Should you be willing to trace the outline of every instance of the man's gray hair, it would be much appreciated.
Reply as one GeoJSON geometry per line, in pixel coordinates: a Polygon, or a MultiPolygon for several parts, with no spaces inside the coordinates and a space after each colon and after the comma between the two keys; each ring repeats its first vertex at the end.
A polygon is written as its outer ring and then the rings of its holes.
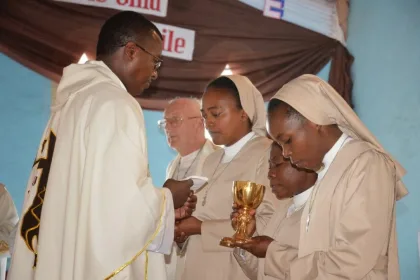
{"type": "Polygon", "coordinates": [[[200,106],[201,104],[201,99],[194,97],[190,96],[192,97],[176,97],[172,99],[168,102],[168,105],[173,103],[177,101],[178,100],[191,100],[197,102],[200,106]]]}

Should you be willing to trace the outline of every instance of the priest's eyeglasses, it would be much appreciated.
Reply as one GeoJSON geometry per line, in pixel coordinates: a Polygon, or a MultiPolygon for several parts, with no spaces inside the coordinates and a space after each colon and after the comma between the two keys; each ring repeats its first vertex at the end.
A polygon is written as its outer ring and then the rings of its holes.
{"type": "Polygon", "coordinates": [[[145,48],[134,42],[133,42],[136,46],[146,53],[153,57],[154,61],[154,70],[156,71],[160,68],[163,61],[162,59],[154,55],[145,49],[145,48]]]}
{"type": "Polygon", "coordinates": [[[184,120],[188,120],[200,118],[201,119],[203,118],[200,116],[194,116],[192,117],[188,117],[185,119],[181,117],[174,117],[166,118],[162,120],[159,120],[158,123],[159,128],[163,129],[166,128],[167,125],[169,125],[174,128],[181,126],[184,120]]]}

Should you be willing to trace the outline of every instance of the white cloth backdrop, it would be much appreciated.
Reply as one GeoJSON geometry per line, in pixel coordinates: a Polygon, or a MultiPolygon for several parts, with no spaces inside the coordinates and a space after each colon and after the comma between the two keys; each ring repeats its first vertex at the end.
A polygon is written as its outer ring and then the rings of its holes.
{"type": "Polygon", "coordinates": [[[344,33],[339,24],[335,0],[238,0],[240,1],[262,11],[267,16],[278,18],[281,17],[281,19],[325,35],[340,41],[345,45],[344,33]],[[280,13],[276,8],[272,9],[271,14],[268,10],[271,5],[273,7],[282,6],[280,13]]]}

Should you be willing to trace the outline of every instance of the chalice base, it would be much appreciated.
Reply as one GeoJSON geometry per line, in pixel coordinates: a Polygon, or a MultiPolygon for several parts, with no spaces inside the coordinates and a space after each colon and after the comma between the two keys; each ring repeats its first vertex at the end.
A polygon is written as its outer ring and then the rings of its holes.
{"type": "Polygon", "coordinates": [[[224,237],[220,242],[219,244],[222,246],[232,248],[238,247],[238,245],[240,245],[245,244],[250,242],[250,239],[236,239],[229,237],[224,237]]]}

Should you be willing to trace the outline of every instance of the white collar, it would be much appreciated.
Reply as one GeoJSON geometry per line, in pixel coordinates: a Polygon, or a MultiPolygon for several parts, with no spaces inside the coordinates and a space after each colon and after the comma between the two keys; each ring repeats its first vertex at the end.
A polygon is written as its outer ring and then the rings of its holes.
{"type": "Polygon", "coordinates": [[[187,155],[183,156],[180,157],[180,161],[182,165],[184,162],[188,162],[194,160],[194,159],[198,154],[201,149],[199,149],[187,155]]]}
{"type": "Polygon", "coordinates": [[[90,61],[86,61],[85,64],[90,64],[99,65],[105,67],[114,74],[115,77],[118,81],[122,89],[124,89],[126,92],[127,90],[126,88],[120,79],[103,61],[93,60],[88,60],[90,61]]]}
{"type": "Polygon", "coordinates": [[[313,186],[303,192],[294,196],[293,199],[293,204],[296,209],[300,209],[306,202],[309,198],[312,192],[313,188],[313,186]]]}
{"type": "Polygon", "coordinates": [[[225,146],[224,149],[224,155],[222,161],[222,163],[230,162],[236,155],[245,145],[249,140],[250,140],[256,135],[255,132],[252,131],[250,132],[235,143],[232,145],[228,147],[225,146]]]}
{"type": "Polygon", "coordinates": [[[317,172],[318,174],[318,181],[323,178],[339,151],[344,145],[352,139],[351,137],[344,133],[343,133],[333,146],[325,155],[322,162],[324,166],[321,170],[317,172]]]}
{"type": "Polygon", "coordinates": [[[289,206],[286,217],[290,217],[293,213],[301,209],[305,204],[311,195],[311,194],[313,190],[314,186],[311,187],[298,195],[293,196],[293,203],[289,206]]]}

